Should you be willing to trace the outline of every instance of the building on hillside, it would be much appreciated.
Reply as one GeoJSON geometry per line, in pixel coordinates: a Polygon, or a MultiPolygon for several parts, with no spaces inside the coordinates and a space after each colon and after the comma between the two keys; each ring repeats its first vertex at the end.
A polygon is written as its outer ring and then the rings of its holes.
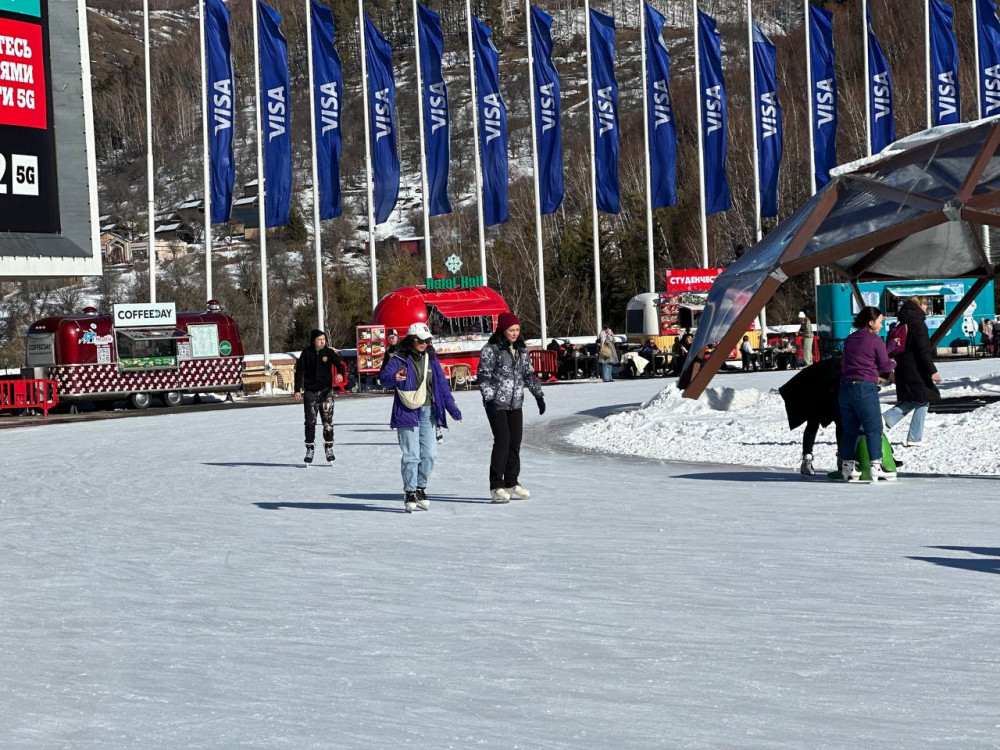
{"type": "Polygon", "coordinates": [[[133,251],[131,241],[114,232],[108,231],[102,231],[100,240],[101,244],[102,258],[103,265],[106,267],[116,265],[133,263],[133,251]]]}

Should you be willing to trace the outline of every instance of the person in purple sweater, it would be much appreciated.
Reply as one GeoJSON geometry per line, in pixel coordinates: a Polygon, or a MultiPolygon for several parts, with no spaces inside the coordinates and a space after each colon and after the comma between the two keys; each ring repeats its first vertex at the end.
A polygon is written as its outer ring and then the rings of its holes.
{"type": "Polygon", "coordinates": [[[884,343],[879,335],[884,317],[879,308],[870,306],[862,309],[855,317],[853,326],[856,330],[846,339],[843,350],[839,405],[843,427],[840,442],[842,464],[841,470],[844,481],[858,481],[860,473],[856,468],[856,447],[860,432],[864,430],[871,463],[872,481],[896,479],[896,473],[885,470],[882,465],[882,432],[883,424],[878,393],[880,374],[893,370],[897,364],[888,357],[884,343]]]}

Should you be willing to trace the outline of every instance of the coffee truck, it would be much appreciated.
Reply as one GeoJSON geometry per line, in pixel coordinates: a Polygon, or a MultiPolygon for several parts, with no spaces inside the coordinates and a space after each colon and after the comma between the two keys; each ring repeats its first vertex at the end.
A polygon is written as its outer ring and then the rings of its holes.
{"type": "Polygon", "coordinates": [[[112,314],[101,314],[90,306],[80,315],[55,316],[35,321],[27,331],[25,378],[49,378],[56,382],[60,402],[127,400],[136,409],[148,408],[153,395],[160,396],[167,407],[181,405],[183,394],[223,393],[241,390],[244,365],[243,346],[236,321],[223,314],[216,300],[211,300],[205,312],[176,312],[175,303],[114,304],[112,314]]]}

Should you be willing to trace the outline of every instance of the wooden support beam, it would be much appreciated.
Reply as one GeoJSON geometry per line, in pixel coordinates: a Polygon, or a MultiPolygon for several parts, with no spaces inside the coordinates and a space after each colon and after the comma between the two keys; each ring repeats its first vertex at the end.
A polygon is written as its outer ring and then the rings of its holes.
{"type": "MultiPolygon", "coordinates": [[[[699,363],[696,359],[692,366],[692,373],[688,384],[683,392],[685,398],[698,399],[713,377],[721,368],[728,356],[748,329],[753,320],[772,297],[782,283],[773,276],[768,276],[762,285],[747,303],[726,332],[715,350],[705,362],[699,363]]],[[[696,356],[694,351],[690,356],[696,356]]]]}

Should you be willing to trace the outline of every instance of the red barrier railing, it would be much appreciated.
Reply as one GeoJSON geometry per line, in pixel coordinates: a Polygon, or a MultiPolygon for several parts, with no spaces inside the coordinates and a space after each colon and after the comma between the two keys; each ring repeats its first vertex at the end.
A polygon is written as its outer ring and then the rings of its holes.
{"type": "Polygon", "coordinates": [[[555,382],[558,371],[558,361],[557,352],[550,350],[530,350],[530,355],[533,368],[540,379],[546,382],[555,382]]]}
{"type": "Polygon", "coordinates": [[[55,381],[50,379],[22,379],[20,380],[0,380],[0,409],[20,409],[37,408],[42,410],[46,417],[49,410],[56,406],[59,400],[55,381]]]}

